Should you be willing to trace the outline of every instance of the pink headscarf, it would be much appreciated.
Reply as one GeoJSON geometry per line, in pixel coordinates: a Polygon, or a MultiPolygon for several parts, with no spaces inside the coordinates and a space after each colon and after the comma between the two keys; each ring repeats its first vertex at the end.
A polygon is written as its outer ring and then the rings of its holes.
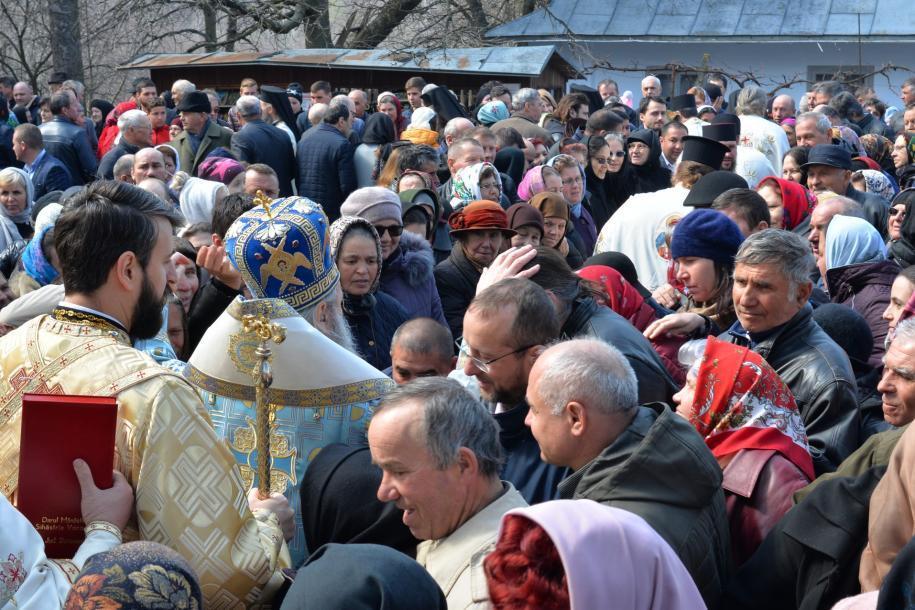
{"type": "Polygon", "coordinates": [[[535,195],[545,190],[545,186],[542,174],[543,166],[535,166],[528,171],[523,177],[517,188],[517,193],[519,200],[528,201],[535,195]]]}
{"type": "Polygon", "coordinates": [[[558,552],[566,574],[571,610],[590,610],[607,607],[611,598],[614,610],[690,610],[706,607],[692,578],[672,548],[641,517],[624,510],[605,506],[590,500],[558,500],[509,511],[506,515],[519,515],[536,523],[547,532],[558,552]]]}

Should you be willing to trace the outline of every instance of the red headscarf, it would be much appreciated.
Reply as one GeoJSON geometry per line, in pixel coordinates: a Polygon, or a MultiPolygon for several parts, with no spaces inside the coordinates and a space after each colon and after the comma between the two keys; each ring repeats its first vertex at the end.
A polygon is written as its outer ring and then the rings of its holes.
{"type": "Polygon", "coordinates": [[[763,179],[757,184],[757,190],[768,183],[781,193],[784,210],[784,222],[786,230],[792,230],[811,214],[817,200],[810,191],[798,183],[771,176],[763,179]]]}
{"type": "Polygon", "coordinates": [[[709,336],[696,381],[691,421],[717,459],[745,449],[765,449],[777,451],[794,464],[812,480],[815,476],[805,428],[791,392],[767,362],[750,348],[731,344],[709,336]]]}
{"type": "Polygon", "coordinates": [[[390,102],[394,104],[396,109],[396,118],[394,121],[397,139],[399,139],[401,134],[407,127],[403,114],[402,104],[397,96],[390,92],[383,92],[378,96],[379,102],[379,107],[383,99],[384,102],[390,102]]]}
{"type": "Polygon", "coordinates": [[[644,331],[647,326],[657,318],[656,312],[644,299],[639,293],[617,270],[610,267],[596,265],[582,268],[576,272],[582,278],[599,284],[607,294],[610,300],[606,304],[614,311],[629,321],[640,331],[644,331]]]}
{"type": "Polygon", "coordinates": [[[868,157],[864,156],[858,156],[853,159],[861,162],[865,164],[869,168],[876,171],[881,172],[883,171],[881,166],[874,160],[868,157]]]}

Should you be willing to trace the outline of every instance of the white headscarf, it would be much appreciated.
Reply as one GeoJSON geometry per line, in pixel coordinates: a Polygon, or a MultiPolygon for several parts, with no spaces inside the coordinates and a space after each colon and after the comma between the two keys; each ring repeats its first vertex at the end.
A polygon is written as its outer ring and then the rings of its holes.
{"type": "Polygon", "coordinates": [[[179,203],[181,211],[189,225],[199,223],[211,223],[214,206],[220,191],[227,189],[223,183],[191,177],[186,182],[180,192],[179,203]]]}

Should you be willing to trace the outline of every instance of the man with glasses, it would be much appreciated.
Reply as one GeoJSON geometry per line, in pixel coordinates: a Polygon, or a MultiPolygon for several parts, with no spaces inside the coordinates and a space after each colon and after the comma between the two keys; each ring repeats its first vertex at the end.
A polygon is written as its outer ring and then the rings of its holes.
{"type": "Polygon", "coordinates": [[[547,292],[527,279],[505,279],[481,291],[469,305],[463,321],[463,342],[457,343],[461,354],[459,364],[465,374],[476,378],[482,398],[493,405],[496,419],[500,427],[500,441],[507,457],[500,477],[512,483],[530,504],[553,499],[559,482],[566,474],[564,468],[549,465],[541,460],[539,445],[524,423],[528,408],[525,398],[530,370],[545,346],[559,337],[559,320],[547,292]]]}

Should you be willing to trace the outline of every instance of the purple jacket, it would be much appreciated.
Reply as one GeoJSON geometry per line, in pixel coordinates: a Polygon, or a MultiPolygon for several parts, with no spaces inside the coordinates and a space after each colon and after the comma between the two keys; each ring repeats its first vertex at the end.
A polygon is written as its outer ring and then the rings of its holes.
{"type": "Polygon", "coordinates": [[[401,236],[399,247],[384,263],[381,274],[380,287],[381,291],[395,298],[406,311],[410,319],[421,317],[429,317],[447,326],[433,273],[434,265],[434,257],[430,244],[417,235],[405,230],[401,236]]]}
{"type": "Polygon", "coordinates": [[[872,263],[865,263],[835,268],[827,271],[827,285],[831,301],[848,306],[864,317],[871,329],[874,339],[874,347],[869,362],[875,368],[881,366],[884,353],[884,343],[888,330],[888,322],[881,317],[889,302],[891,286],[900,269],[894,261],[881,261],[872,263]]]}

